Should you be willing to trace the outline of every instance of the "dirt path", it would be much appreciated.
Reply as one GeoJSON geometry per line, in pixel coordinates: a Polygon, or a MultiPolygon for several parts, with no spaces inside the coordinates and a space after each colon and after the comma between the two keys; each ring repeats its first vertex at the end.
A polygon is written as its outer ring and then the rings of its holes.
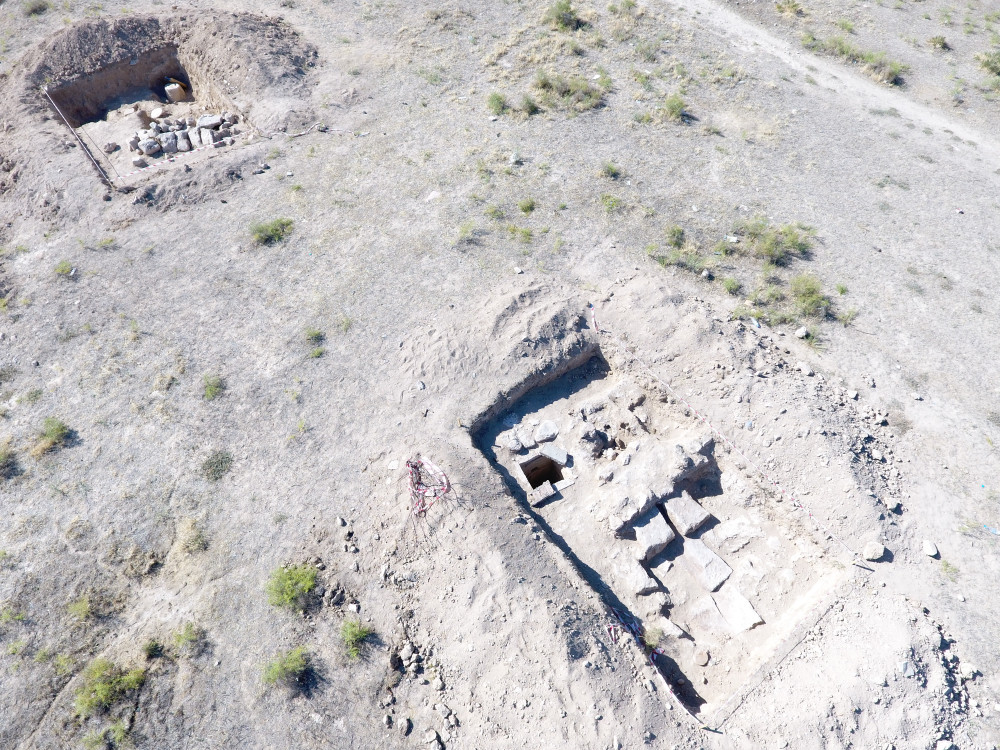
{"type": "Polygon", "coordinates": [[[931,107],[913,100],[901,91],[874,82],[830,58],[815,55],[770,33],[762,27],[745,19],[738,14],[710,0],[678,0],[675,5],[696,15],[704,22],[714,27],[721,35],[730,39],[733,46],[741,50],[762,52],[779,60],[797,73],[812,76],[819,86],[846,98],[850,105],[861,109],[894,108],[901,116],[925,127],[950,131],[964,140],[978,143],[978,153],[1000,163],[1000,141],[931,107]]]}

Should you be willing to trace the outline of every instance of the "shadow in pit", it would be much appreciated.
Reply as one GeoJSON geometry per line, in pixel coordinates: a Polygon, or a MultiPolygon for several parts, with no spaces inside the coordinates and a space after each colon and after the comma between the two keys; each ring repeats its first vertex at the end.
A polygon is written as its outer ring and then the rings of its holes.
{"type": "MultiPolygon", "coordinates": [[[[616,609],[636,622],[640,621],[621,601],[599,573],[580,559],[566,540],[551,527],[529,502],[526,494],[509,470],[498,460],[493,450],[497,435],[507,429],[499,416],[485,425],[482,430],[472,435],[473,442],[496,472],[501,476],[509,492],[517,501],[524,512],[562,553],[587,583],[598,595],[608,610],[616,609]]],[[[551,383],[527,394],[506,411],[524,414],[538,409],[530,404],[544,405],[571,396],[595,380],[605,378],[611,369],[599,354],[580,367],[567,373],[551,383]]],[[[677,698],[692,712],[697,714],[705,701],[680,669],[676,662],[666,654],[660,654],[654,665],[668,682],[677,698]]]]}

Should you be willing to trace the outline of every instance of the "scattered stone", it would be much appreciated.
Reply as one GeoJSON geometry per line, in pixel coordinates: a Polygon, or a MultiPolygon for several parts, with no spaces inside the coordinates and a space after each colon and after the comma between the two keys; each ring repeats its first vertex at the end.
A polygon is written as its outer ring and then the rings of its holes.
{"type": "Polygon", "coordinates": [[[715,592],[728,579],[732,572],[730,566],[700,540],[688,539],[684,543],[684,552],[680,557],[702,587],[709,592],[715,592]]]}
{"type": "Polygon", "coordinates": [[[132,157],[132,162],[133,166],[140,168],[144,168],[148,165],[146,160],[141,156],[136,156],[132,157]]]}
{"type": "Polygon", "coordinates": [[[177,153],[177,134],[174,132],[166,132],[161,134],[157,137],[157,141],[160,143],[163,153],[177,153]]]}
{"type": "Polygon", "coordinates": [[[639,561],[645,561],[664,549],[676,536],[674,531],[660,512],[658,506],[654,506],[638,518],[633,526],[636,536],[636,556],[639,561]]]}
{"type": "Polygon", "coordinates": [[[859,392],[851,390],[853,391],[849,391],[847,395],[850,400],[858,400],[859,396],[859,392]]]}
{"type": "Polygon", "coordinates": [[[803,362],[798,362],[797,369],[805,375],[810,377],[815,374],[813,370],[807,363],[803,362]]]}
{"type": "Polygon", "coordinates": [[[392,716],[389,714],[385,714],[383,718],[383,722],[386,728],[391,728],[392,724],[392,716]]]}
{"type": "Polygon", "coordinates": [[[433,689],[437,691],[444,691],[445,687],[445,684],[443,680],[440,676],[436,676],[432,684],[433,689]]]}
{"type": "Polygon", "coordinates": [[[928,540],[924,540],[922,544],[922,550],[924,554],[928,556],[933,558],[937,558],[939,554],[939,550],[934,543],[928,540]]]}
{"type": "Polygon", "coordinates": [[[911,394],[911,397],[916,401],[922,401],[923,397],[918,393],[915,392],[911,394]]]}
{"type": "Polygon", "coordinates": [[[804,339],[808,337],[808,330],[804,325],[796,330],[794,335],[799,339],[804,339]]]}
{"type": "Polygon", "coordinates": [[[223,122],[223,117],[220,115],[205,114],[198,118],[196,124],[198,128],[209,129],[219,128],[223,122]]]}
{"type": "Polygon", "coordinates": [[[137,151],[139,148],[140,138],[137,136],[132,136],[128,142],[128,147],[130,151],[137,151]]]}
{"type": "Polygon", "coordinates": [[[536,507],[555,494],[556,490],[551,481],[546,481],[531,491],[531,505],[536,507]]]}
{"type": "Polygon", "coordinates": [[[144,155],[151,155],[160,152],[161,148],[159,142],[151,138],[141,142],[139,145],[140,152],[144,155]]]}
{"type": "Polygon", "coordinates": [[[186,91],[182,85],[175,83],[170,83],[165,86],[165,93],[170,102],[174,103],[182,101],[187,98],[186,91]]]}
{"type": "Polygon", "coordinates": [[[534,433],[535,440],[539,443],[550,441],[555,439],[559,433],[559,429],[555,422],[547,420],[541,423],[536,429],[534,433]]]}
{"type": "Polygon", "coordinates": [[[862,553],[865,560],[875,562],[882,560],[887,550],[881,543],[873,541],[865,545],[862,553]]]}
{"type": "Polygon", "coordinates": [[[186,152],[191,151],[192,147],[187,131],[181,131],[177,133],[177,152],[186,152]]]}
{"type": "Polygon", "coordinates": [[[940,740],[936,743],[935,750],[956,750],[956,746],[951,741],[947,740],[940,740]]]}
{"type": "Polygon", "coordinates": [[[706,666],[709,662],[710,658],[710,654],[707,650],[703,649],[699,649],[695,651],[694,658],[696,664],[702,667],[706,666]]]}
{"type": "Polygon", "coordinates": [[[400,732],[404,737],[409,735],[412,727],[412,724],[409,718],[404,718],[397,723],[397,725],[399,728],[400,732]]]}
{"type": "Polygon", "coordinates": [[[522,445],[524,449],[533,449],[537,444],[529,429],[524,428],[517,431],[516,436],[519,441],[522,445]]]}
{"type": "Polygon", "coordinates": [[[158,107],[153,109],[150,113],[150,117],[154,120],[158,120],[164,117],[167,113],[166,108],[158,107]]]}
{"type": "Polygon", "coordinates": [[[566,466],[568,459],[568,455],[566,451],[560,447],[553,444],[547,444],[541,448],[540,453],[553,461],[560,466],[566,466]]]}
{"type": "Polygon", "coordinates": [[[669,498],[665,503],[667,516],[678,532],[685,536],[689,536],[700,528],[711,516],[705,509],[692,498],[688,492],[684,490],[680,497],[669,498]]]}
{"type": "Polygon", "coordinates": [[[507,440],[507,448],[512,452],[517,453],[523,450],[524,447],[518,438],[516,433],[512,433],[507,440]]]}
{"type": "Polygon", "coordinates": [[[110,155],[119,149],[119,145],[117,143],[109,142],[103,146],[103,152],[110,155]]]}
{"type": "Polygon", "coordinates": [[[917,673],[915,668],[912,662],[907,660],[900,663],[899,668],[901,675],[906,678],[910,678],[915,677],[917,673]]]}
{"type": "Polygon", "coordinates": [[[607,441],[606,437],[603,433],[592,427],[585,426],[580,438],[581,442],[584,443],[585,448],[590,455],[595,458],[601,455],[607,446],[607,441]]]}

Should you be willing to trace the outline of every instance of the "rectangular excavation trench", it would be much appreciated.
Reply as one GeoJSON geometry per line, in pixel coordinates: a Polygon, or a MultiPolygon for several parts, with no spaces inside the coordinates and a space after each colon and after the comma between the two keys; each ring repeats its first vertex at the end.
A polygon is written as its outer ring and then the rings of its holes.
{"type": "Polygon", "coordinates": [[[527,387],[473,429],[474,442],[546,532],[608,606],[628,611],[650,633],[662,633],[660,670],[687,707],[707,720],[727,712],[794,635],[820,609],[847,574],[827,557],[813,532],[801,526],[793,512],[771,502],[755,478],[738,469],[700,424],[615,371],[598,354],[547,383],[527,387]]]}
{"type": "MultiPolygon", "coordinates": [[[[128,141],[135,131],[148,127],[150,113],[159,107],[165,108],[168,120],[198,116],[207,112],[215,113],[232,112],[244,116],[214,82],[175,45],[167,45],[145,52],[133,58],[113,63],[91,74],[73,79],[45,89],[57,116],[73,130],[81,144],[111,179],[138,171],[131,159],[138,154],[129,150],[128,141]],[[170,103],[166,93],[168,78],[183,83],[188,95],[184,102],[170,103]],[[119,147],[111,153],[106,153],[103,146],[114,143],[119,147]]],[[[151,165],[166,163],[167,159],[183,157],[186,163],[206,159],[212,150],[196,152],[158,153],[145,159],[151,165]]]]}

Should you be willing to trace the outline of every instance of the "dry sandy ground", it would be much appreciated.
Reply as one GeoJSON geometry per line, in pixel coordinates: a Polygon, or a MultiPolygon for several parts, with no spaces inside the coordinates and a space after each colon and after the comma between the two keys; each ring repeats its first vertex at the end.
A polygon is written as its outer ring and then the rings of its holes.
{"type": "Polygon", "coordinates": [[[974,55],[995,48],[985,2],[956,10],[948,28],[943,2],[811,7],[792,17],[765,4],[685,2],[581,7],[579,29],[554,30],[536,3],[287,3],[281,6],[57,4],[33,16],[11,1],[0,6],[0,202],[3,479],[0,483],[0,745],[19,748],[371,747],[776,748],[994,748],[1000,741],[1000,661],[997,657],[1000,397],[995,371],[1000,304],[993,288],[1000,250],[1000,111],[974,55]],[[174,44],[205,110],[238,109],[253,138],[106,185],[38,88],[90,84],[105,65],[141,69],[144,49],[174,44]],[[666,548],[660,614],[615,576],[630,541],[610,534],[602,469],[711,431],[706,480],[689,488],[713,517],[702,530],[666,548]],[[553,418],[578,479],[550,503],[533,508],[515,465],[534,449],[511,452],[504,430],[553,418]],[[742,633],[697,616],[706,596],[684,563],[692,538],[716,549],[763,623],[742,633]],[[903,87],[877,84],[857,66],[802,48],[801,29],[830,37],[843,15],[859,45],[910,64],[903,87]],[[764,267],[745,226],[754,219],[811,226],[810,247],[783,266],[764,267]],[[420,453],[444,468],[455,488],[423,518],[409,513],[405,461],[420,453]],[[88,712],[74,707],[95,658],[144,672],[144,680],[88,712]],[[301,612],[270,606],[265,588],[273,571],[287,563],[316,566],[318,584],[301,612]],[[590,462],[580,408],[603,399],[622,443],[590,462]],[[653,627],[665,615],[685,632],[661,637],[658,670],[643,646],[615,627],[612,605],[653,627]],[[585,79],[601,106],[577,108],[535,86],[537,72],[585,79]],[[813,273],[832,302],[825,317],[794,310],[791,278],[813,273]],[[267,686],[264,665],[300,645],[310,663],[297,682],[267,686]],[[356,617],[374,629],[357,660],[347,655],[340,627],[356,617]],[[274,245],[253,242],[251,224],[288,217],[292,231],[274,245]],[[41,452],[38,436],[49,416],[71,428],[63,444],[41,452]],[[229,454],[221,477],[209,478],[204,462],[229,454]],[[642,394],[642,404],[621,406],[613,389],[642,394]],[[681,95],[685,116],[671,120],[667,96],[681,95]],[[205,399],[205,377],[224,381],[221,396],[205,399]],[[511,107],[492,115],[489,94],[503,93],[511,107]],[[925,39],[941,33],[954,49],[935,52],[925,39]],[[526,93],[542,106],[533,116],[519,110],[526,93]],[[878,562],[863,559],[871,543],[887,548],[878,562]],[[966,81],[957,107],[949,75],[966,81]]]}

